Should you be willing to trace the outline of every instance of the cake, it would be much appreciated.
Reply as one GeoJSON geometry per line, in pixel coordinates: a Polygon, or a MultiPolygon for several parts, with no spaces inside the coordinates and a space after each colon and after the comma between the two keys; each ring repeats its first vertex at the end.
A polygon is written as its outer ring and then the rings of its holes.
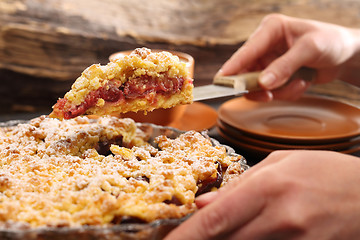
{"type": "Polygon", "coordinates": [[[194,200],[197,195],[217,189],[231,179],[240,175],[244,170],[241,164],[241,155],[228,155],[225,146],[214,146],[209,138],[198,132],[192,131],[185,132],[174,138],[164,135],[155,136],[154,144],[150,144],[149,139],[150,134],[142,127],[129,118],[122,119],[110,116],[95,118],[81,116],[66,120],[41,116],[28,122],[9,127],[0,127],[0,228],[5,229],[10,226],[33,229],[45,227],[56,229],[89,226],[107,227],[131,222],[142,223],[150,223],[160,219],[178,219],[188,215],[196,210],[194,200]]]}
{"type": "Polygon", "coordinates": [[[72,86],[70,91],[53,106],[53,110],[50,116],[62,119],[68,119],[85,114],[92,115],[112,115],[121,113],[143,111],[147,112],[159,108],[170,108],[182,104],[187,104],[192,103],[193,95],[192,97],[193,81],[189,74],[188,68],[184,62],[180,61],[179,57],[166,51],[154,52],[146,48],[137,48],[132,53],[121,58],[114,59],[104,66],[99,64],[92,65],[85,70],[72,86]]]}

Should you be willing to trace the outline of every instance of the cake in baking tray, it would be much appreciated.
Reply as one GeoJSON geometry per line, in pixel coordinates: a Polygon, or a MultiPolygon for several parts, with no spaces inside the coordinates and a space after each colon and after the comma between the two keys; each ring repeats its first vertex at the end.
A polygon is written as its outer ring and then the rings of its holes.
{"type": "Polygon", "coordinates": [[[53,107],[53,112],[49,115],[52,117],[70,119],[84,114],[105,115],[142,111],[151,111],[158,108],[169,108],[181,104],[185,104],[192,103],[193,95],[192,97],[193,81],[187,67],[178,57],[166,51],[154,52],[146,48],[137,48],[132,53],[121,58],[115,59],[104,66],[97,64],[88,67],[73,84],[70,91],[65,94],[64,98],[59,99],[53,107]]]}
{"type": "Polygon", "coordinates": [[[85,116],[78,117],[68,120],[63,120],[42,116],[25,123],[14,126],[0,128],[0,227],[5,228],[16,223],[24,228],[53,227],[108,226],[130,222],[147,223],[160,219],[171,219],[184,217],[196,210],[194,199],[199,194],[217,189],[231,179],[241,174],[244,170],[241,164],[241,155],[228,155],[225,147],[213,145],[209,138],[195,131],[184,132],[175,138],[170,138],[164,135],[155,136],[155,145],[148,142],[149,135],[142,126],[127,118],[106,117],[92,118],[85,116]]]}

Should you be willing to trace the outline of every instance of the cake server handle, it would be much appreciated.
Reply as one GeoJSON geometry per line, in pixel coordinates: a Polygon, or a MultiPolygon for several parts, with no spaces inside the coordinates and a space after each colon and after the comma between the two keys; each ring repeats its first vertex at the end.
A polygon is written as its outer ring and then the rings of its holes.
{"type": "MultiPolygon", "coordinates": [[[[243,90],[245,89],[248,91],[257,91],[262,89],[258,82],[260,76],[261,70],[256,72],[252,72],[244,73],[238,75],[224,76],[215,76],[213,80],[213,84],[225,86],[243,90]]],[[[316,76],[316,70],[312,68],[302,67],[291,76],[288,82],[292,81],[291,80],[300,78],[306,81],[313,82],[316,76]]]]}

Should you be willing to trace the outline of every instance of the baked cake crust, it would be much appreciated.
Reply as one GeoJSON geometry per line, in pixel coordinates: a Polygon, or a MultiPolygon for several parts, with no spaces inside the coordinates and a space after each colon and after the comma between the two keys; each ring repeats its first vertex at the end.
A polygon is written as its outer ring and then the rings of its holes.
{"type": "Polygon", "coordinates": [[[178,57],[166,51],[154,52],[146,48],[139,48],[134,50],[131,54],[114,60],[103,66],[98,64],[88,67],[74,83],[68,93],[53,106],[53,111],[49,116],[68,119],[85,114],[104,115],[124,113],[131,111],[135,112],[140,111],[151,111],[157,108],[169,108],[181,104],[188,104],[192,102],[193,81],[190,77],[185,63],[180,61],[178,57]]]}
{"type": "Polygon", "coordinates": [[[147,143],[146,133],[138,128],[133,120],[113,117],[103,117],[96,119],[81,116],[70,120],[60,120],[43,116],[32,120],[28,123],[6,128],[0,128],[0,226],[8,226],[12,223],[20,223],[34,228],[46,226],[59,227],[68,226],[72,227],[88,225],[103,226],[125,223],[129,220],[144,223],[160,219],[181,218],[196,210],[194,200],[196,195],[220,187],[224,179],[230,179],[233,174],[240,175],[242,170],[238,166],[241,156],[228,156],[224,147],[214,147],[210,141],[198,132],[192,131],[187,132],[174,139],[159,135],[155,141],[158,147],[156,148],[147,143]]]}

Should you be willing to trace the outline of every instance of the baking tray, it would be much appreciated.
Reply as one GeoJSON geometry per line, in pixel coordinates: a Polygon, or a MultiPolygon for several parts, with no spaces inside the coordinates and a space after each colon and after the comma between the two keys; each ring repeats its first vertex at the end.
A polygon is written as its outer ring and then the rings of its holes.
{"type": "MultiPolygon", "coordinates": [[[[117,225],[105,226],[92,226],[70,227],[60,227],[62,228],[48,227],[31,228],[20,224],[10,223],[6,223],[0,226],[0,239],[9,240],[64,240],[62,239],[71,240],[142,240],[157,240],[162,239],[171,231],[192,215],[190,214],[180,219],[163,219],[154,221],[150,223],[125,223],[117,225]]],[[[167,127],[146,123],[137,123],[137,127],[143,131],[146,135],[149,143],[156,147],[154,140],[157,136],[164,135],[170,138],[175,138],[185,132],[171,127],[167,127]]],[[[235,156],[240,156],[231,147],[221,144],[216,140],[208,136],[207,131],[202,131],[201,134],[210,140],[214,146],[221,146],[225,147],[228,155],[235,156]]],[[[6,122],[1,122],[0,127],[9,127],[29,122],[25,120],[14,120],[6,122]]],[[[246,171],[249,167],[246,162],[245,158],[241,157],[240,163],[242,170],[246,171]]]]}

